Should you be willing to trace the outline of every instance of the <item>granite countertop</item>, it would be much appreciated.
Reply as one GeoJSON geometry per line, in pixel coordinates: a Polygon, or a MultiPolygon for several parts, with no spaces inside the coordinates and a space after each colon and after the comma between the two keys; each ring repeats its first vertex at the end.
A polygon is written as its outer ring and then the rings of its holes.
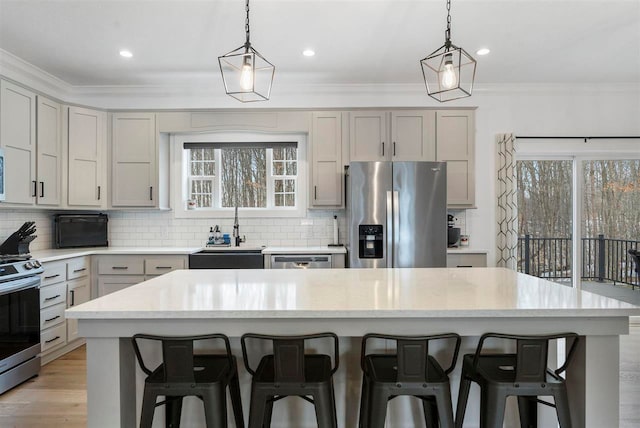
{"type": "Polygon", "coordinates": [[[403,269],[328,269],[306,270],[215,270],[178,270],[74,307],[66,311],[67,318],[90,319],[127,319],[280,318],[398,318],[436,317],[440,318],[509,317],[600,317],[640,315],[640,307],[617,300],[559,285],[549,281],[501,268],[479,268],[459,269],[437,268],[407,268],[403,269]]]}

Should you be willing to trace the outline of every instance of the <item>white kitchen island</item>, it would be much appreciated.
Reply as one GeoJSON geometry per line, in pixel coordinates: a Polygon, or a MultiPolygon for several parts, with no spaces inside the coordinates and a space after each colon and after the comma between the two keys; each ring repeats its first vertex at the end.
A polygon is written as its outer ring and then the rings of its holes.
{"type": "MultiPolygon", "coordinates": [[[[87,338],[88,427],[134,427],[139,413],[142,378],[129,340],[133,334],[188,335],[218,332],[236,338],[247,332],[271,334],[295,334],[332,331],[341,337],[341,364],[336,383],[340,427],[356,427],[359,399],[359,337],[370,332],[397,334],[425,334],[455,332],[464,336],[462,353],[473,351],[480,335],[488,331],[531,334],[573,331],[583,336],[568,375],[574,427],[600,428],[618,426],[619,409],[619,335],[628,334],[630,316],[640,315],[639,307],[501,268],[442,269],[229,270],[179,270],[67,310],[66,317],[79,319],[79,334],[87,338]]],[[[274,409],[274,426],[306,427],[314,425],[313,411],[306,408],[297,413],[297,420],[287,423],[289,417],[277,408],[298,405],[287,400],[274,409]]],[[[414,426],[403,408],[389,414],[388,428],[414,426]]],[[[464,426],[478,426],[477,396],[471,395],[464,426]]],[[[197,399],[192,411],[183,411],[183,426],[200,426],[197,399]]],[[[248,376],[241,372],[245,420],[248,420],[248,376]]],[[[451,379],[455,401],[460,368],[459,364],[451,379]]],[[[506,426],[512,426],[516,418],[508,413],[506,426]]],[[[555,418],[543,415],[542,426],[555,418]]]]}

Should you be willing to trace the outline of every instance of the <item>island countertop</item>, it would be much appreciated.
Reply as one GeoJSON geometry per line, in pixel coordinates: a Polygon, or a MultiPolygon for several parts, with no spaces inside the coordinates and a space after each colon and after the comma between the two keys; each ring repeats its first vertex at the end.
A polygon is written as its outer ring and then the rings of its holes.
{"type": "Polygon", "coordinates": [[[331,269],[278,271],[272,270],[178,270],[66,310],[67,318],[90,319],[144,319],[167,318],[189,319],[218,318],[407,318],[532,317],[569,316],[592,317],[624,317],[640,315],[640,307],[502,268],[482,268],[460,269],[437,268],[433,269],[331,269]]]}

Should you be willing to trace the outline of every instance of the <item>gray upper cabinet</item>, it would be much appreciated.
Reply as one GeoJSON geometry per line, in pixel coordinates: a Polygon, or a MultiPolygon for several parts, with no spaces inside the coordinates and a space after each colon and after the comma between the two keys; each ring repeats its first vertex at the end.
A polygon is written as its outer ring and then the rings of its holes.
{"type": "Polygon", "coordinates": [[[158,142],[157,138],[155,114],[151,113],[114,113],[112,117],[112,206],[145,207],[158,207],[158,188],[157,183],[158,177],[157,166],[158,142]]]}
{"type": "Polygon", "coordinates": [[[73,206],[106,208],[106,189],[105,170],[106,163],[104,146],[105,142],[105,131],[106,113],[89,109],[74,107],[69,107],[68,112],[68,205],[73,206]]]}
{"type": "Polygon", "coordinates": [[[62,120],[62,108],[60,104],[39,95],[37,98],[37,205],[56,206],[60,205],[61,177],[61,158],[62,150],[61,146],[62,136],[61,130],[62,120]]]}
{"type": "Polygon", "coordinates": [[[406,109],[387,112],[383,111],[355,111],[350,113],[350,161],[398,161],[435,160],[435,111],[406,109]]]}
{"type": "Polygon", "coordinates": [[[469,208],[475,206],[475,130],[474,111],[468,110],[446,110],[437,112],[436,124],[437,132],[437,146],[436,150],[437,161],[447,161],[447,178],[448,198],[447,203],[449,207],[469,208]]]}
{"type": "Polygon", "coordinates": [[[328,112],[315,112],[312,116],[311,144],[312,148],[311,177],[310,207],[342,206],[343,171],[342,160],[342,113],[333,111],[328,112]]]}
{"type": "Polygon", "coordinates": [[[25,205],[34,205],[36,197],[36,96],[33,92],[4,80],[0,80],[0,145],[5,151],[5,189],[6,203],[25,205]]]}

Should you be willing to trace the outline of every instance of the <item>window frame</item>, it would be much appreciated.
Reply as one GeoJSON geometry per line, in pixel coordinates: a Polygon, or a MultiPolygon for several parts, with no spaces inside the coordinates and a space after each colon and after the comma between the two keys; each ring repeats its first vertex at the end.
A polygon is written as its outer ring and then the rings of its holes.
{"type": "MultiPolygon", "coordinates": [[[[287,179],[291,176],[283,176],[273,177],[273,161],[272,156],[267,156],[267,208],[238,207],[239,215],[246,218],[305,217],[306,213],[308,197],[307,180],[307,138],[305,134],[277,134],[250,132],[216,132],[200,134],[172,134],[170,138],[171,171],[172,177],[171,207],[174,211],[176,218],[234,218],[234,207],[226,208],[216,207],[209,209],[187,209],[187,201],[189,192],[190,176],[187,174],[189,163],[182,145],[186,142],[238,143],[247,141],[263,143],[284,141],[297,143],[297,149],[296,206],[275,208],[275,178],[282,178],[287,179]]],[[[215,189],[219,189],[220,174],[216,174],[214,182],[215,189]]],[[[215,157],[216,167],[220,165],[220,151],[216,151],[215,157]]]]}

